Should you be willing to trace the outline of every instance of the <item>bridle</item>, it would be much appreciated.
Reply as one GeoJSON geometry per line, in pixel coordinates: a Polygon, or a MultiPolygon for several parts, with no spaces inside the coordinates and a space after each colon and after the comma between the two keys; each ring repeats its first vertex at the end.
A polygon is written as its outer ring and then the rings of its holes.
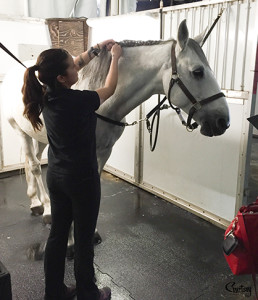
{"type": "Polygon", "coordinates": [[[113,120],[107,117],[97,114],[96,113],[97,117],[107,122],[115,125],[124,127],[138,124],[139,122],[146,121],[146,125],[148,130],[150,134],[150,145],[151,151],[154,151],[156,144],[158,135],[159,119],[159,114],[160,110],[169,108],[169,106],[164,103],[167,99],[171,108],[177,113],[181,121],[182,125],[184,125],[188,131],[192,131],[198,127],[197,122],[191,123],[194,115],[197,111],[201,110],[203,106],[212,102],[217,99],[226,96],[221,92],[206,98],[199,101],[195,98],[185,85],[181,79],[177,71],[175,51],[177,41],[173,40],[171,50],[171,66],[172,74],[169,85],[168,94],[168,99],[166,96],[147,114],[145,118],[138,121],[134,121],[133,123],[129,124],[125,122],[121,122],[113,120]],[[193,105],[192,106],[189,111],[187,121],[185,121],[181,113],[181,109],[173,105],[171,99],[171,90],[175,84],[177,84],[193,105]],[[152,137],[154,124],[155,120],[157,120],[156,130],[154,138],[152,137]],[[153,116],[152,123],[148,120],[153,116]]]}
{"type": "Polygon", "coordinates": [[[187,88],[181,79],[180,76],[177,71],[176,61],[175,50],[177,42],[177,41],[173,40],[172,46],[171,49],[171,62],[172,74],[171,79],[169,84],[168,95],[168,100],[171,107],[171,108],[175,110],[179,116],[182,123],[182,124],[186,126],[187,130],[191,131],[197,128],[198,124],[195,122],[191,124],[192,119],[194,115],[197,111],[201,110],[203,106],[207,104],[212,102],[217,99],[226,96],[221,92],[216,94],[199,101],[195,98],[187,88]],[[180,108],[173,106],[172,102],[171,101],[171,91],[176,82],[182,91],[187,97],[193,105],[190,109],[188,115],[187,122],[185,122],[181,114],[180,109],[180,108]]]}

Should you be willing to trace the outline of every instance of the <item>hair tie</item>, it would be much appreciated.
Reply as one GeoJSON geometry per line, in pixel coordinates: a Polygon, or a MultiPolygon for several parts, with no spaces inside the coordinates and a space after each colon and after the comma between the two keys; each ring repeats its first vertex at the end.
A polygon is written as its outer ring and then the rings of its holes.
{"type": "Polygon", "coordinates": [[[36,71],[40,70],[39,69],[39,66],[38,65],[34,65],[32,68],[36,71]]]}

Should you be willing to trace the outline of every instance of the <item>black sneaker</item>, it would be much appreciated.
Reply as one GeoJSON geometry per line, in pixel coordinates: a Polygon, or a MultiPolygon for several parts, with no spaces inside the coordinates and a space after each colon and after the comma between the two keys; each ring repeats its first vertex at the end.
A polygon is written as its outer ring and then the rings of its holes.
{"type": "Polygon", "coordinates": [[[63,299],[64,300],[73,299],[75,297],[76,293],[76,286],[72,285],[71,286],[67,286],[65,292],[63,299]]]}
{"type": "Polygon", "coordinates": [[[63,295],[64,296],[59,299],[56,299],[56,297],[50,297],[45,295],[44,298],[44,300],[71,300],[75,297],[76,293],[76,286],[72,285],[70,286],[65,286],[65,290],[63,295]]]}
{"type": "Polygon", "coordinates": [[[109,287],[105,287],[99,290],[100,294],[100,296],[99,300],[110,300],[111,298],[111,289],[109,287]]]}

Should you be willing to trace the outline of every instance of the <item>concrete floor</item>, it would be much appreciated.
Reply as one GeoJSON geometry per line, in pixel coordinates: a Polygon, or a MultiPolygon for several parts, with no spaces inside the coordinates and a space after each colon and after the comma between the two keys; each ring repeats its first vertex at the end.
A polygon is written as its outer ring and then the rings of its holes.
{"type": "MultiPolygon", "coordinates": [[[[98,229],[103,239],[102,243],[95,247],[95,264],[99,286],[110,286],[112,290],[112,300],[187,300],[196,299],[200,300],[235,299],[253,299],[253,286],[250,276],[234,276],[227,265],[222,253],[221,245],[224,231],[190,213],[133,186],[105,172],[102,177],[102,199],[98,225],[98,229]],[[251,288],[252,298],[248,292],[243,292],[243,288],[251,288]],[[233,292],[233,287],[242,287],[240,290],[233,292]]],[[[43,225],[41,218],[30,215],[29,204],[26,194],[26,183],[24,175],[18,175],[0,179],[0,260],[11,273],[13,300],[36,300],[43,299],[44,285],[43,264],[42,259],[38,260],[31,259],[31,250],[37,245],[44,245],[50,229],[43,225]]],[[[67,259],[66,272],[66,283],[73,283],[73,261],[67,259]]],[[[44,176],[47,168],[43,168],[44,176]]]]}

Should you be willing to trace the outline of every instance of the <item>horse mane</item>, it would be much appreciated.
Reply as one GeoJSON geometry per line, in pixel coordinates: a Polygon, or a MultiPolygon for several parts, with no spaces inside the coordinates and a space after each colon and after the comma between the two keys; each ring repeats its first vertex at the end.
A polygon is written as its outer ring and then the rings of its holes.
{"type": "Polygon", "coordinates": [[[169,42],[169,40],[164,41],[160,40],[149,40],[145,41],[137,40],[124,40],[120,42],[117,43],[122,47],[132,47],[145,46],[149,46],[163,44],[169,42]]]}
{"type": "MultiPolygon", "coordinates": [[[[105,46],[101,51],[96,59],[91,60],[89,64],[87,65],[80,71],[78,84],[84,80],[88,82],[88,90],[94,90],[104,85],[106,77],[108,73],[111,61],[111,56],[109,50],[108,52],[105,46]]],[[[123,48],[135,47],[144,46],[150,46],[168,43],[170,40],[165,41],[159,40],[150,40],[146,41],[136,40],[124,40],[117,43],[123,48]]]]}
{"type": "MultiPolygon", "coordinates": [[[[95,89],[103,86],[105,82],[106,77],[108,73],[111,61],[111,56],[109,51],[104,47],[99,54],[97,58],[94,59],[80,71],[78,83],[75,85],[80,85],[83,81],[88,83],[87,89],[91,90],[95,90],[95,89]]],[[[173,41],[173,38],[165,41],[161,40],[150,40],[146,41],[136,40],[124,40],[117,43],[123,48],[135,47],[144,46],[149,46],[165,44],[173,41]]],[[[202,61],[208,66],[209,66],[207,59],[204,54],[197,42],[190,38],[189,38],[188,42],[188,46],[194,50],[202,61]]],[[[85,85],[83,88],[86,89],[85,85]]]]}

